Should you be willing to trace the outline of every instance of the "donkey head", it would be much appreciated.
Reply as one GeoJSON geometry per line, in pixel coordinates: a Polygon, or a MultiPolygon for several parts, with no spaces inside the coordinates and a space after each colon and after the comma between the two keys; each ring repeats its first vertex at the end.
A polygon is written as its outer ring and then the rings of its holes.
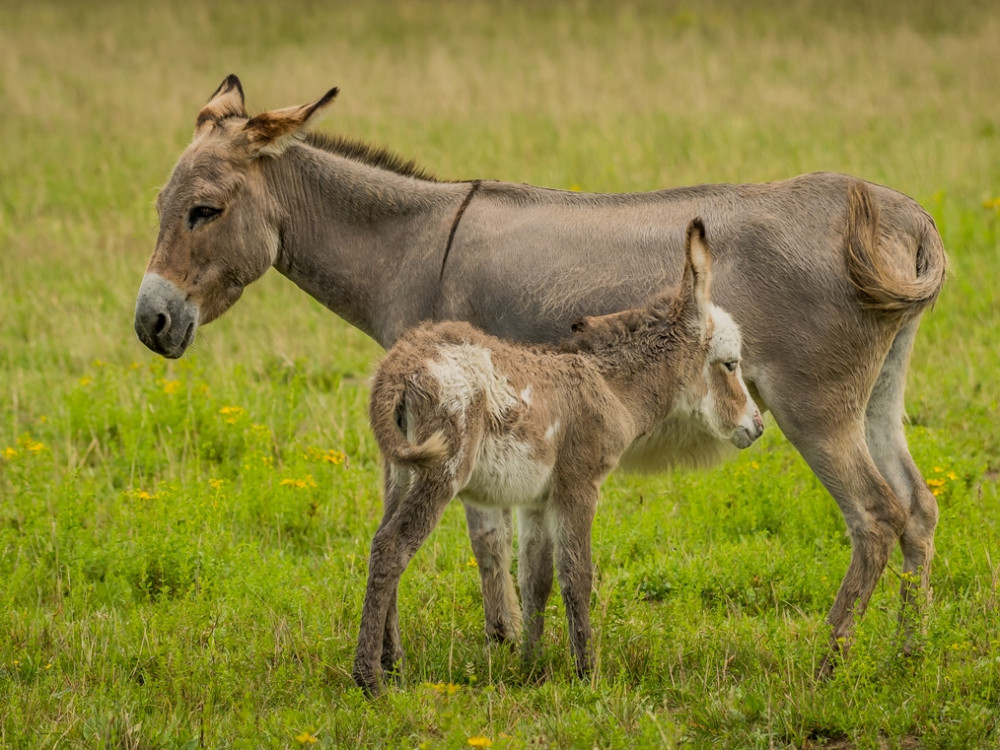
{"type": "Polygon", "coordinates": [[[246,285],[262,276],[275,261],[280,249],[281,212],[264,189],[259,171],[262,160],[279,155],[304,134],[311,119],[337,95],[336,87],[311,104],[263,113],[251,118],[246,111],[242,87],[236,75],[229,75],[198,114],[193,142],[183,152],[166,186],[160,192],[156,204],[160,224],[159,235],[138,294],[134,325],[139,339],[153,351],[170,358],[180,357],[192,342],[197,326],[214,320],[238,299],[246,285]]]}
{"type": "Polygon", "coordinates": [[[739,328],[729,313],[713,304],[710,299],[711,258],[702,219],[695,219],[688,226],[686,237],[686,262],[681,284],[681,297],[685,300],[682,314],[688,330],[696,335],[699,343],[694,363],[700,370],[684,387],[681,402],[693,419],[711,435],[721,440],[727,440],[742,449],[753,443],[764,432],[761,416],[742,377],[741,358],[742,341],[739,328]]]}

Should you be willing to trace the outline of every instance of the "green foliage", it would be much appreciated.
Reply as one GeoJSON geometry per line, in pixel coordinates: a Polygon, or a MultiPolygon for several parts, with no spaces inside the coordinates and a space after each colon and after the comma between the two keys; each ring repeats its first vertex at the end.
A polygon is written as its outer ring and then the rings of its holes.
{"type": "Polygon", "coordinates": [[[996,747],[1000,737],[1000,637],[997,630],[1000,532],[997,269],[1000,265],[1000,101],[994,91],[1000,14],[990,3],[700,3],[380,3],[250,3],[89,4],[0,2],[0,426],[0,746],[114,747],[653,747],[996,747]],[[483,646],[481,598],[460,507],[455,505],[409,567],[399,592],[406,659],[401,688],[368,703],[349,678],[370,542],[381,511],[377,458],[364,413],[377,346],[275,274],[255,283],[228,315],[199,332],[194,351],[170,364],[144,350],[131,331],[132,301],[157,232],[153,198],[190,135],[197,109],[229,71],[242,75],[251,109],[307,102],[335,84],[343,90],[324,127],[387,145],[447,178],[490,177],[596,191],[642,190],[694,182],[768,180],[823,168],[849,172],[894,186],[920,200],[937,221],[952,256],[949,283],[918,336],[907,395],[910,446],[941,506],[931,603],[912,656],[903,656],[897,625],[900,559],[897,551],[858,630],[851,656],[826,683],[812,677],[829,637],[823,622],[851,553],[839,509],[773,424],[760,445],[715,471],[608,480],[594,530],[596,672],[590,683],[573,680],[561,602],[550,602],[542,658],[545,682],[527,681],[510,649],[483,646]]]}

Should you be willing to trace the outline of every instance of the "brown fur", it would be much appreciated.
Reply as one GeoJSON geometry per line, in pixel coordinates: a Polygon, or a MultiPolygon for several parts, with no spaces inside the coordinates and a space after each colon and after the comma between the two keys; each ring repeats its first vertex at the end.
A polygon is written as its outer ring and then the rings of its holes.
{"type": "Polygon", "coordinates": [[[591,590],[590,530],[600,483],[633,441],[667,419],[694,420],[715,440],[738,439],[744,448],[761,434],[762,424],[738,371],[739,333],[729,317],[711,305],[708,297],[709,259],[701,220],[693,221],[687,234],[688,258],[680,291],[657,296],[643,308],[591,320],[563,346],[526,346],[502,341],[462,322],[426,323],[411,331],[390,349],[374,377],[370,402],[370,422],[386,466],[386,514],[372,542],[369,577],[354,669],[355,680],[366,690],[376,694],[381,688],[380,671],[394,668],[401,655],[395,599],[399,578],[412,556],[437,523],[447,502],[457,493],[490,507],[520,507],[522,546],[520,577],[528,628],[524,646],[524,661],[530,667],[542,632],[544,608],[551,588],[553,553],[564,599],[577,671],[585,675],[591,664],[589,601],[591,590]],[[723,339],[714,337],[716,317],[727,327],[723,339]]]}
{"type": "MultiPolygon", "coordinates": [[[[946,255],[932,218],[908,196],[849,176],[818,172],[767,184],[701,185],[634,194],[587,194],[481,180],[470,200],[470,183],[441,182],[381,151],[310,135],[307,130],[330,98],[249,118],[238,79],[231,75],[198,114],[196,134],[157,200],[161,228],[136,303],[135,328],[140,340],[165,357],[181,357],[200,326],[220,315],[271,265],[327,307],[387,347],[422,320],[465,320],[503,339],[555,343],[583,316],[599,316],[630,308],[681,277],[684,229],[691,216],[701,215],[712,229],[713,298],[733,315],[743,333],[744,375],[754,399],[769,411],[841,508],[852,542],[852,560],[828,617],[834,649],[843,650],[856,617],[861,616],[896,541],[903,551],[902,621],[907,634],[918,620],[912,606],[926,600],[938,512],[936,502],[908,450],[903,424],[906,370],[921,315],[937,297],[945,278],[946,255]],[[212,220],[192,221],[192,210],[205,205],[219,210],[212,220]]],[[[522,621],[510,573],[512,530],[510,513],[466,505],[470,537],[482,580],[488,638],[516,640],[522,621]]],[[[636,440],[622,459],[623,465],[654,469],[680,461],[708,463],[718,452],[670,421],[636,440]],[[666,455],[678,443],[691,447],[684,457],[666,455]]]]}

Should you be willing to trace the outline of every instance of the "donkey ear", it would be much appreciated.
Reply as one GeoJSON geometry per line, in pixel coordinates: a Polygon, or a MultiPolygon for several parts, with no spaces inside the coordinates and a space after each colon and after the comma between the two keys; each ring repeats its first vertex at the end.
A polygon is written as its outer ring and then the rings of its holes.
{"type": "Polygon", "coordinates": [[[196,122],[196,133],[201,131],[206,126],[230,117],[248,118],[248,114],[245,107],[244,93],[240,81],[236,75],[230,74],[219,86],[198,114],[196,122]]]}
{"type": "Polygon", "coordinates": [[[243,131],[252,155],[266,154],[271,155],[279,155],[296,140],[304,137],[309,124],[321,110],[333,101],[339,91],[336,87],[331,89],[321,98],[307,105],[286,108],[263,113],[252,118],[245,125],[243,131]]]}
{"type": "Polygon", "coordinates": [[[711,256],[707,242],[704,222],[699,218],[694,218],[687,228],[685,247],[686,260],[682,284],[683,292],[688,295],[700,327],[704,331],[708,323],[710,311],[711,256]]]}

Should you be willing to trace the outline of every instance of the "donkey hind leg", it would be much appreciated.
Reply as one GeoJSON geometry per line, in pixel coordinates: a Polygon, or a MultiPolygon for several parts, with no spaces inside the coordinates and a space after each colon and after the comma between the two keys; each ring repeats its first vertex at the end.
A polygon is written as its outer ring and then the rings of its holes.
{"type": "Polygon", "coordinates": [[[570,641],[575,661],[577,675],[582,678],[590,673],[593,662],[593,646],[591,636],[589,607],[593,586],[593,572],[591,546],[591,532],[598,499],[599,491],[597,485],[573,492],[556,491],[553,499],[556,506],[556,566],[560,588],[565,605],[570,641]]]}
{"type": "Polygon", "coordinates": [[[386,622],[393,594],[397,590],[400,577],[415,553],[438,523],[452,495],[453,488],[450,481],[434,482],[415,476],[399,501],[394,513],[383,520],[372,541],[367,588],[362,611],[360,631],[352,674],[357,684],[368,693],[375,695],[381,691],[380,670],[387,627],[386,622]]]}
{"type": "Polygon", "coordinates": [[[937,502],[912,458],[909,452],[903,427],[905,378],[909,357],[919,320],[913,320],[905,325],[895,338],[867,405],[866,416],[866,435],[868,447],[879,470],[901,502],[906,514],[906,521],[900,539],[903,556],[900,621],[905,641],[904,650],[910,651],[915,627],[919,624],[922,607],[930,598],[929,578],[931,562],[934,552],[934,534],[938,516],[937,502]]]}
{"type": "Polygon", "coordinates": [[[491,641],[514,643],[520,635],[522,624],[521,613],[511,573],[513,526],[510,510],[485,509],[464,503],[471,544],[480,574],[484,605],[486,637],[491,641]]]}
{"type": "Polygon", "coordinates": [[[524,603],[524,638],[522,654],[522,662],[525,673],[530,677],[538,675],[539,646],[544,627],[544,613],[553,585],[553,542],[547,513],[543,510],[532,508],[520,508],[518,512],[519,540],[518,575],[521,592],[524,603]]]}
{"type": "Polygon", "coordinates": [[[874,463],[864,438],[864,428],[860,420],[843,427],[812,425],[812,429],[796,429],[799,425],[782,428],[833,497],[842,511],[852,542],[851,560],[827,619],[831,627],[831,652],[824,660],[819,673],[828,675],[833,667],[835,653],[846,654],[854,621],[864,613],[878,580],[886,568],[891,550],[904,528],[906,515],[902,506],[874,463]]]}

